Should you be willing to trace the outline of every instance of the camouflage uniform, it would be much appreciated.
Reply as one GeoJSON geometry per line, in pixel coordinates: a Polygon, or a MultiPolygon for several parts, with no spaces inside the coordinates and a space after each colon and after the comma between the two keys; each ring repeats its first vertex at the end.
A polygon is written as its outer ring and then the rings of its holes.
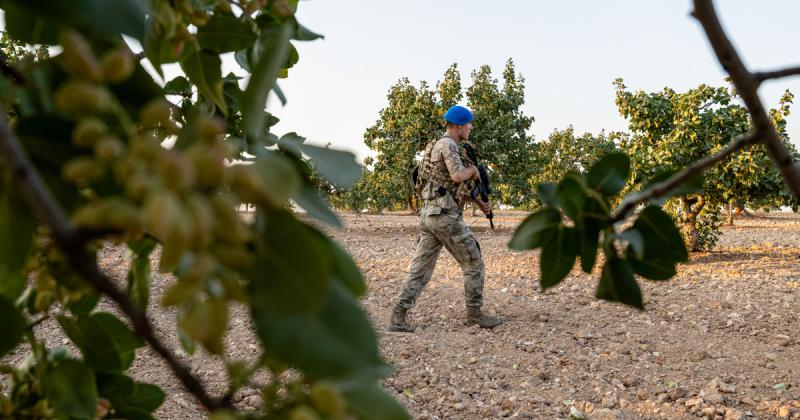
{"type": "Polygon", "coordinates": [[[438,140],[429,144],[426,149],[419,175],[426,181],[420,192],[423,204],[420,210],[420,235],[417,243],[415,255],[401,292],[397,299],[397,305],[407,310],[411,308],[431,278],[441,249],[444,246],[460,265],[464,275],[464,289],[467,307],[480,307],[483,302],[484,266],[478,243],[463,219],[462,212],[466,190],[463,183],[459,184],[453,183],[449,174],[464,170],[464,164],[460,155],[460,148],[454,139],[446,135],[438,140]]]}

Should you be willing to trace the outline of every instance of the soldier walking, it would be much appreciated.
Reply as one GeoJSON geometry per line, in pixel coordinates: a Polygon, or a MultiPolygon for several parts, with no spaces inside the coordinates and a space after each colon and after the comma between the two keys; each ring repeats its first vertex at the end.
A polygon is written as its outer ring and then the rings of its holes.
{"type": "MultiPolygon", "coordinates": [[[[484,328],[493,328],[503,323],[502,318],[481,314],[485,271],[479,245],[473,234],[464,221],[462,213],[465,201],[471,200],[466,181],[479,178],[478,168],[474,165],[465,165],[461,157],[459,144],[468,139],[472,126],[473,114],[469,109],[457,105],[448,109],[444,116],[446,123],[446,132],[438,139],[430,142],[426,147],[422,162],[419,167],[417,183],[423,203],[420,210],[420,234],[413,261],[400,293],[393,308],[389,327],[390,331],[413,332],[415,328],[406,321],[407,312],[412,308],[420,294],[431,279],[440,250],[444,246],[459,264],[463,272],[466,309],[466,325],[478,325],[484,328]]],[[[482,201],[478,197],[475,202],[486,215],[491,211],[491,203],[482,201]]]]}

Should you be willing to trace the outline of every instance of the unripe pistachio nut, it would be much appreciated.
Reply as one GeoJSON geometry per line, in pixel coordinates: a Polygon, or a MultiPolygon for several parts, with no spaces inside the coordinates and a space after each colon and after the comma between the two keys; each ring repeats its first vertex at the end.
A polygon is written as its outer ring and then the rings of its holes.
{"type": "Polygon", "coordinates": [[[302,405],[296,407],[290,411],[288,418],[290,420],[320,420],[320,417],[315,410],[310,407],[306,405],[302,405]]]}
{"type": "Polygon", "coordinates": [[[103,87],[84,81],[73,79],[61,84],[54,94],[54,102],[57,108],[68,114],[75,115],[88,115],[106,112],[111,109],[113,102],[110,93],[103,87]]]}
{"type": "Polygon", "coordinates": [[[100,64],[86,39],[78,32],[72,29],[65,29],[60,32],[58,37],[59,43],[63,49],[62,57],[68,69],[75,75],[93,82],[98,83],[102,82],[103,71],[100,64]]]}
{"type": "Polygon", "coordinates": [[[143,127],[149,128],[153,128],[166,125],[171,122],[171,107],[169,102],[162,98],[157,98],[145,104],[140,110],[140,122],[143,127]]]}
{"type": "Polygon", "coordinates": [[[106,164],[110,164],[117,160],[121,156],[124,151],[124,144],[117,136],[104,136],[95,143],[94,148],[94,153],[98,160],[106,164]]]}
{"type": "Polygon", "coordinates": [[[124,46],[111,51],[103,56],[102,61],[102,68],[104,77],[109,83],[116,84],[123,82],[129,78],[133,74],[135,67],[135,59],[133,54],[128,48],[124,46]]]}
{"type": "Polygon", "coordinates": [[[346,406],[344,398],[338,388],[330,382],[324,381],[319,381],[311,387],[309,396],[313,405],[319,412],[332,415],[338,415],[343,414],[346,406]]]}
{"type": "Polygon", "coordinates": [[[67,181],[80,186],[84,186],[100,177],[103,172],[102,167],[95,161],[88,157],[82,156],[68,161],[62,168],[62,175],[67,181]]]}
{"type": "Polygon", "coordinates": [[[163,184],[167,187],[174,190],[179,190],[190,186],[194,184],[195,176],[195,169],[191,161],[181,152],[170,150],[163,154],[159,160],[157,168],[163,184]]]}
{"type": "Polygon", "coordinates": [[[79,147],[87,148],[92,147],[98,138],[108,132],[108,127],[105,122],[95,117],[86,117],[79,121],[71,133],[71,139],[73,144],[79,147]]]}
{"type": "Polygon", "coordinates": [[[215,222],[214,211],[207,198],[199,194],[195,194],[187,199],[186,205],[193,227],[193,232],[191,240],[191,245],[193,249],[203,249],[209,245],[213,238],[215,222]]]}

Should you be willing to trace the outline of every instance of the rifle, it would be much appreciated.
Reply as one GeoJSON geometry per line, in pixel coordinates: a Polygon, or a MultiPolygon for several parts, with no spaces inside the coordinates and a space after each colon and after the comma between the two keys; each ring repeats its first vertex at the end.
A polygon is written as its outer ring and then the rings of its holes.
{"type": "MultiPolygon", "coordinates": [[[[469,143],[464,142],[463,146],[466,151],[469,158],[478,169],[480,178],[471,192],[470,195],[474,202],[478,196],[485,203],[489,202],[489,196],[492,192],[489,177],[485,167],[478,163],[475,150],[469,143]]],[[[494,229],[493,220],[493,212],[491,211],[485,215],[487,219],[489,219],[491,229],[494,229]]]]}

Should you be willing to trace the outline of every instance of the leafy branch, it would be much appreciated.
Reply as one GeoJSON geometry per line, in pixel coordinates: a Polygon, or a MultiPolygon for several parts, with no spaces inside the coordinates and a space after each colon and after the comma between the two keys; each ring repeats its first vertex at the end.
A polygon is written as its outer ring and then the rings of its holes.
{"type": "Polygon", "coordinates": [[[630,212],[638,205],[642,203],[667,196],[670,192],[683,185],[691,179],[700,175],[707,169],[717,163],[726,160],[734,153],[751,145],[759,142],[759,137],[754,133],[749,133],[732,141],[724,148],[715,154],[707,156],[690,165],[663,181],[656,183],[640,192],[634,193],[626,197],[618,208],[611,217],[611,222],[615,223],[625,219],[630,212]]]}
{"type": "Polygon", "coordinates": [[[204,387],[155,334],[150,321],[145,314],[131,299],[128,295],[116,287],[112,281],[100,271],[95,262],[85,253],[82,246],[84,235],[69,222],[29,159],[21,145],[9,128],[6,116],[2,115],[0,119],[0,151],[11,174],[22,190],[29,205],[41,220],[49,229],[75,271],[97,290],[110,298],[130,320],[136,333],[147,342],[166,363],[188,391],[194,395],[205,407],[212,411],[227,405],[224,401],[213,399],[204,387]]]}
{"type": "Polygon", "coordinates": [[[791,155],[785,145],[781,142],[777,132],[768,115],[757,93],[760,83],[767,78],[775,78],[798,74],[799,68],[760,74],[750,72],[744,64],[735,48],[721,26],[720,22],[711,0],[695,0],[693,15],[701,24],[718,60],[730,77],[732,82],[738,91],[752,119],[754,130],[754,135],[760,139],[758,143],[764,144],[771,157],[794,196],[800,198],[800,169],[793,161],[791,155]]]}

